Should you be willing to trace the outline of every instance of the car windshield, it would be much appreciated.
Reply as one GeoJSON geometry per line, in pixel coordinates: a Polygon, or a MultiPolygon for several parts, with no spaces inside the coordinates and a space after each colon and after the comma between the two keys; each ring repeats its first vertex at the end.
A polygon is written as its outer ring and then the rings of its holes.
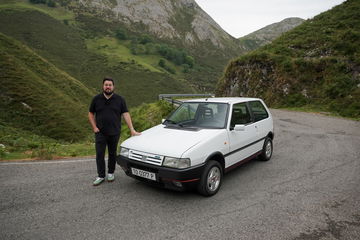
{"type": "Polygon", "coordinates": [[[228,108],[228,104],[224,103],[219,103],[197,102],[186,102],[181,105],[177,108],[175,112],[169,116],[163,124],[170,125],[175,125],[179,127],[183,127],[204,128],[225,128],[226,121],[227,117],[228,108]]]}

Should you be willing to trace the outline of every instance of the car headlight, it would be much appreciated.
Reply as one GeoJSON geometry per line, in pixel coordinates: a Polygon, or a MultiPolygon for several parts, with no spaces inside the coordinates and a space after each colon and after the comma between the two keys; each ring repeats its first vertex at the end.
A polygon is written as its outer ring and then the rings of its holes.
{"type": "Polygon", "coordinates": [[[129,157],[129,149],[122,147],[120,149],[120,155],[125,157],[129,157]]]}
{"type": "Polygon", "coordinates": [[[174,168],[182,169],[190,167],[190,159],[188,158],[181,158],[165,157],[163,164],[163,166],[174,168]]]}

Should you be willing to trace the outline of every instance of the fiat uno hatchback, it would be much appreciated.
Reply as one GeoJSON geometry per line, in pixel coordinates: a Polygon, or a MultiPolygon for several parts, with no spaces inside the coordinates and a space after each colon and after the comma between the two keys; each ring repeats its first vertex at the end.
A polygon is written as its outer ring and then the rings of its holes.
{"type": "Polygon", "coordinates": [[[271,158],[273,150],[273,140],[274,136],[273,121],[270,111],[261,99],[253,98],[210,98],[185,101],[166,119],[160,124],[145,131],[139,136],[132,137],[122,142],[117,162],[128,176],[168,188],[182,190],[194,187],[203,195],[208,196],[216,194],[222,185],[223,174],[245,162],[256,157],[266,161],[271,158]]]}

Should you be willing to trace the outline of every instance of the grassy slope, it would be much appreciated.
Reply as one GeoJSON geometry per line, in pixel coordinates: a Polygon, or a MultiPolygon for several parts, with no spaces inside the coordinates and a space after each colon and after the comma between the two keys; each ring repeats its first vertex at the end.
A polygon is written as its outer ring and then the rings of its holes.
{"type": "Polygon", "coordinates": [[[94,93],[77,80],[73,78],[33,52],[32,50],[13,39],[0,34],[0,75],[1,83],[0,88],[1,96],[0,94],[1,121],[13,127],[21,128],[27,130],[56,139],[62,139],[70,141],[82,139],[87,136],[88,129],[86,121],[87,107],[89,101],[94,93]]]}
{"type": "Polygon", "coordinates": [[[298,107],[308,105],[319,108],[323,111],[330,111],[344,116],[360,118],[360,89],[358,85],[360,81],[359,73],[360,65],[360,1],[350,0],[341,5],[336,7],[329,11],[321,14],[283,35],[272,43],[247,55],[241,57],[229,64],[223,78],[219,81],[218,90],[218,95],[246,95],[262,97],[273,106],[283,106],[298,107]]]}
{"type": "Polygon", "coordinates": [[[106,52],[101,51],[93,46],[97,39],[86,26],[97,27],[103,30],[98,33],[101,39],[106,39],[110,42],[114,42],[114,38],[105,38],[106,34],[110,34],[110,29],[114,30],[116,26],[114,24],[98,21],[96,26],[91,23],[97,20],[90,16],[86,17],[79,17],[72,21],[70,13],[68,16],[71,24],[67,25],[52,17],[57,8],[60,12],[65,11],[60,7],[53,9],[43,6],[40,11],[35,10],[32,4],[24,3],[10,4],[0,5],[0,31],[21,41],[33,49],[40,55],[56,65],[59,68],[67,72],[84,83],[89,87],[93,89],[98,89],[101,85],[101,79],[105,76],[111,76],[118,81],[117,85],[122,87],[117,90],[127,98],[130,106],[138,105],[144,102],[150,102],[156,100],[158,94],[163,93],[186,92],[193,92],[193,90],[181,76],[174,76],[164,72],[153,66],[156,59],[150,60],[146,57],[132,56],[126,58],[127,61],[116,61],[106,52]]]}
{"type": "MultiPolygon", "coordinates": [[[[0,160],[3,159],[7,160],[12,159],[38,158],[43,159],[50,159],[60,157],[65,157],[86,156],[95,155],[94,143],[92,137],[85,141],[79,143],[71,144],[57,141],[53,139],[34,134],[30,131],[23,130],[18,128],[9,127],[0,120],[0,143],[5,145],[5,149],[0,146],[0,160]]],[[[130,113],[132,117],[133,124],[137,131],[142,131],[160,123],[162,119],[167,117],[174,108],[171,104],[163,101],[159,101],[154,103],[146,104],[130,109],[130,113]]],[[[125,141],[131,134],[123,121],[121,137],[121,141],[125,141]]]]}

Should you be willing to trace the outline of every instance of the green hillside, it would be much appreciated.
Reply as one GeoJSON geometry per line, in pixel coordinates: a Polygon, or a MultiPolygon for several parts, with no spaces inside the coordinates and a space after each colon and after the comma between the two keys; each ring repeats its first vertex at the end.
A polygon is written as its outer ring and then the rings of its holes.
{"type": "Polygon", "coordinates": [[[174,66],[171,62],[166,63],[176,69],[176,73],[172,74],[160,67],[158,63],[162,56],[158,55],[133,55],[125,43],[115,38],[115,33],[120,25],[98,19],[90,15],[84,16],[80,14],[76,15],[70,11],[60,7],[52,8],[42,4],[31,4],[26,1],[11,1],[14,2],[0,5],[0,32],[17,39],[28,46],[41,56],[62,70],[79,80],[92,89],[100,89],[103,76],[112,76],[116,81],[119,93],[125,96],[131,106],[135,106],[145,102],[151,102],[157,99],[159,93],[191,92],[195,91],[182,73],[182,68],[174,66]],[[112,45],[116,46],[115,50],[112,45]]]}
{"type": "Polygon", "coordinates": [[[72,141],[83,139],[88,135],[89,129],[86,117],[89,102],[94,92],[88,89],[84,84],[57,68],[46,60],[35,53],[30,49],[19,42],[0,33],[0,77],[1,81],[0,90],[0,108],[1,114],[0,120],[2,123],[12,127],[27,130],[39,135],[47,136],[51,138],[72,141]]]}
{"type": "MultiPolygon", "coordinates": [[[[9,126],[0,119],[0,160],[5,159],[23,159],[27,158],[50,159],[61,157],[90,156],[96,155],[91,131],[89,129],[89,138],[77,143],[72,143],[56,140],[43,136],[37,135],[29,131],[9,126]]],[[[164,101],[156,101],[158,102],[147,104],[142,104],[129,110],[132,117],[133,124],[137,131],[142,131],[160,123],[162,119],[167,117],[174,108],[171,104],[164,101]]],[[[121,137],[120,141],[123,141],[129,137],[130,133],[124,122],[123,123],[121,137]]]]}
{"type": "Polygon", "coordinates": [[[360,1],[354,0],[349,0],[344,3],[305,22],[301,25],[283,35],[272,43],[249,54],[243,56],[231,62],[227,67],[224,75],[218,82],[217,95],[248,96],[255,96],[264,98],[271,106],[280,107],[301,107],[308,106],[350,117],[360,118],[360,1]]]}

